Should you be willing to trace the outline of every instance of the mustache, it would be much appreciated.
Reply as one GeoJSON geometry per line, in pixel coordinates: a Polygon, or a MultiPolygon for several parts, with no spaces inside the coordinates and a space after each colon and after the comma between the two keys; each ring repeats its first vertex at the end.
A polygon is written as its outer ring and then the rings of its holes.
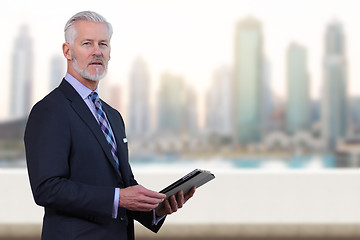
{"type": "Polygon", "coordinates": [[[88,66],[95,63],[99,63],[99,62],[104,66],[106,66],[105,63],[104,59],[100,57],[96,57],[92,59],[87,65],[88,66]]]}

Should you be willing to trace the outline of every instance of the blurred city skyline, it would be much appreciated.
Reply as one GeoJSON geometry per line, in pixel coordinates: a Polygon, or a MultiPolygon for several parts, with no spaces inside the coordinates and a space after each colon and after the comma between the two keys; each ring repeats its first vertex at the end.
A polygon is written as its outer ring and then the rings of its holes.
{"type": "MultiPolygon", "coordinates": [[[[353,39],[346,21],[329,17],[315,37],[321,37],[320,46],[317,50],[318,58],[314,58],[314,45],[296,40],[282,41],[284,48],[269,49],[274,39],[282,40],[288,28],[282,22],[284,33],[279,31],[275,37],[267,32],[268,23],[259,15],[245,14],[226,25],[230,37],[228,43],[214,43],[214,39],[220,39],[215,26],[212,33],[213,39],[206,35],[207,24],[202,25],[194,18],[195,28],[187,21],[175,23],[169,14],[174,7],[159,1],[153,1],[158,4],[155,12],[162,8],[162,13],[169,17],[169,22],[161,21],[164,33],[155,32],[148,38],[138,38],[145,44],[135,45],[129,44],[124,53],[134,53],[122,66],[116,47],[124,47],[116,40],[116,30],[112,40],[112,56],[108,74],[99,85],[100,97],[119,110],[125,121],[128,136],[132,143],[130,148],[133,156],[150,156],[154,154],[189,154],[213,156],[221,153],[227,156],[257,155],[298,156],[304,155],[331,154],[331,158],[336,155],[336,165],[356,165],[357,153],[348,153],[360,140],[360,109],[357,105],[360,100],[357,84],[352,83],[357,69],[352,68],[357,51],[350,43],[353,39]],[[161,50],[156,41],[148,43],[145,39],[160,40],[159,36],[166,36],[173,41],[164,42],[161,50]],[[205,33],[191,31],[200,29],[200,24],[205,33]],[[319,62],[319,68],[313,65],[314,59],[319,62]],[[200,40],[205,44],[198,44],[200,40]]],[[[40,39],[31,32],[37,26],[27,23],[20,26],[13,40],[10,59],[10,74],[8,114],[5,109],[2,113],[5,117],[0,119],[5,150],[10,143],[14,146],[13,156],[22,147],[21,130],[32,105],[59,84],[66,70],[64,57],[48,48],[48,60],[42,68],[42,75],[37,75],[38,55],[43,54],[35,49],[40,39]],[[12,142],[5,136],[13,136],[12,142]]],[[[129,33],[121,35],[126,39],[138,34],[141,28],[133,24],[129,33]]],[[[176,9],[184,12],[193,11],[183,6],[194,6],[188,2],[182,4],[176,1],[170,2],[179,4],[176,9]]],[[[132,6],[140,10],[149,5],[141,1],[132,6]]],[[[289,16],[289,24],[295,29],[294,19],[289,16]]],[[[267,5],[274,11],[280,6],[267,5]]],[[[145,28],[145,32],[149,33],[154,30],[145,28]]],[[[312,30],[309,24],[303,29],[312,30]]],[[[296,1],[291,1],[301,6],[305,6],[296,1]]],[[[285,3],[279,0],[272,3],[285,3]]],[[[218,1],[209,1],[213,4],[218,1]]]]}
{"type": "MultiPolygon", "coordinates": [[[[115,10],[110,1],[94,10],[102,14],[113,24],[114,32],[112,43],[112,59],[109,66],[109,73],[100,86],[105,85],[121,84],[124,104],[126,105],[127,91],[132,65],[140,57],[148,64],[152,92],[157,91],[162,73],[169,72],[183,77],[186,82],[196,90],[202,101],[216,70],[221,66],[233,66],[235,27],[237,22],[250,16],[259,20],[262,24],[264,48],[263,54],[269,66],[269,79],[271,91],[283,100],[286,96],[286,51],[290,44],[297,43],[306,49],[308,57],[307,64],[309,75],[311,98],[319,99],[323,78],[323,65],[325,29],[335,18],[343,25],[348,63],[348,90],[349,96],[359,95],[360,86],[355,84],[359,74],[355,65],[360,56],[360,47],[355,42],[360,41],[358,32],[354,26],[358,17],[354,8],[354,1],[331,1],[324,3],[309,1],[276,1],[119,1],[115,10]]],[[[50,63],[53,58],[62,58],[61,46],[63,42],[63,26],[67,19],[76,12],[84,9],[83,5],[66,8],[59,3],[50,4],[44,1],[34,1],[30,4],[26,1],[15,1],[6,5],[2,23],[7,31],[6,43],[0,48],[5,54],[1,61],[3,75],[4,89],[10,89],[11,75],[11,57],[14,46],[13,42],[19,34],[20,27],[26,23],[29,28],[29,34],[33,41],[34,58],[33,63],[34,94],[32,99],[34,103],[50,91],[50,63]],[[5,24],[10,20],[11,24],[5,24]]],[[[0,99],[7,107],[0,114],[0,120],[9,118],[10,95],[8,91],[0,99]]]]}

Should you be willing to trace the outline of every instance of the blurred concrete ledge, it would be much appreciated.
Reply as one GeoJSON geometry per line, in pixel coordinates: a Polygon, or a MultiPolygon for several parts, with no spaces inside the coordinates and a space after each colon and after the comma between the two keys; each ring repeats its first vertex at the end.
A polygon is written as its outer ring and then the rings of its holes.
{"type": "Polygon", "coordinates": [[[211,238],[217,238],[221,239],[226,238],[244,238],[273,237],[277,238],[284,237],[307,237],[312,238],[323,237],[321,238],[327,237],[331,238],[335,237],[346,238],[360,237],[360,224],[341,224],[343,225],[335,224],[286,224],[188,224],[167,224],[165,223],[161,230],[156,234],[153,233],[142,227],[136,227],[136,236],[156,239],[165,238],[183,238],[190,237],[195,238],[197,237],[202,238],[206,237],[211,238]]]}
{"type": "Polygon", "coordinates": [[[40,237],[41,233],[41,224],[0,224],[0,237],[40,237]]]}
{"type": "MultiPolygon", "coordinates": [[[[139,238],[146,239],[150,238],[159,239],[187,237],[196,238],[207,236],[221,239],[229,237],[241,239],[245,237],[315,237],[337,237],[341,239],[353,237],[360,239],[360,182],[360,173],[359,169],[349,171],[345,170],[322,171],[224,171],[210,169],[217,176],[214,180],[198,189],[194,197],[178,212],[168,217],[163,227],[158,234],[154,234],[137,224],[136,233],[139,238]]],[[[23,237],[40,236],[43,208],[35,205],[31,192],[27,175],[26,169],[0,169],[0,190],[5,196],[0,197],[0,236],[23,237]]],[[[149,189],[160,190],[186,173],[189,169],[159,171],[154,169],[135,169],[134,172],[139,182],[149,189]]]]}
{"type": "MultiPolygon", "coordinates": [[[[360,224],[215,224],[165,224],[157,234],[153,233],[139,224],[135,225],[136,236],[140,238],[153,239],[192,238],[217,238],[221,239],[232,238],[259,238],[263,237],[282,238],[340,238],[342,239],[360,237],[360,224]]],[[[0,238],[17,238],[22,237],[31,238],[40,237],[41,231],[41,224],[0,224],[0,238]]]]}

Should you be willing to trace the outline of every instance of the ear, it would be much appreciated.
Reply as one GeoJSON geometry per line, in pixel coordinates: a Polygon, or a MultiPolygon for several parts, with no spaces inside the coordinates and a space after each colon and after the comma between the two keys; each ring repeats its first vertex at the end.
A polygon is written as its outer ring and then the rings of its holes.
{"type": "Polygon", "coordinates": [[[71,61],[72,60],[71,49],[70,44],[68,43],[64,43],[62,46],[63,54],[67,60],[71,61]]]}

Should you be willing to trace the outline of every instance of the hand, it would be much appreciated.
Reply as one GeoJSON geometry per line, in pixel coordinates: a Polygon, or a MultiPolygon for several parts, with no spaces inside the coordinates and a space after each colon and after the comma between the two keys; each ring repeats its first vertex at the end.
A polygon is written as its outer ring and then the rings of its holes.
{"type": "Polygon", "coordinates": [[[149,190],[144,187],[140,185],[136,185],[134,186],[128,187],[124,189],[120,189],[119,203],[119,207],[121,207],[125,208],[129,210],[138,211],[150,211],[158,206],[166,197],[166,195],[153,191],[149,190]]]}
{"type": "Polygon", "coordinates": [[[169,199],[165,200],[163,206],[160,208],[155,210],[155,214],[159,217],[171,214],[175,212],[179,209],[182,208],[185,203],[194,195],[196,188],[194,187],[192,187],[190,191],[184,197],[183,191],[179,191],[176,195],[171,195],[169,199]]]}

